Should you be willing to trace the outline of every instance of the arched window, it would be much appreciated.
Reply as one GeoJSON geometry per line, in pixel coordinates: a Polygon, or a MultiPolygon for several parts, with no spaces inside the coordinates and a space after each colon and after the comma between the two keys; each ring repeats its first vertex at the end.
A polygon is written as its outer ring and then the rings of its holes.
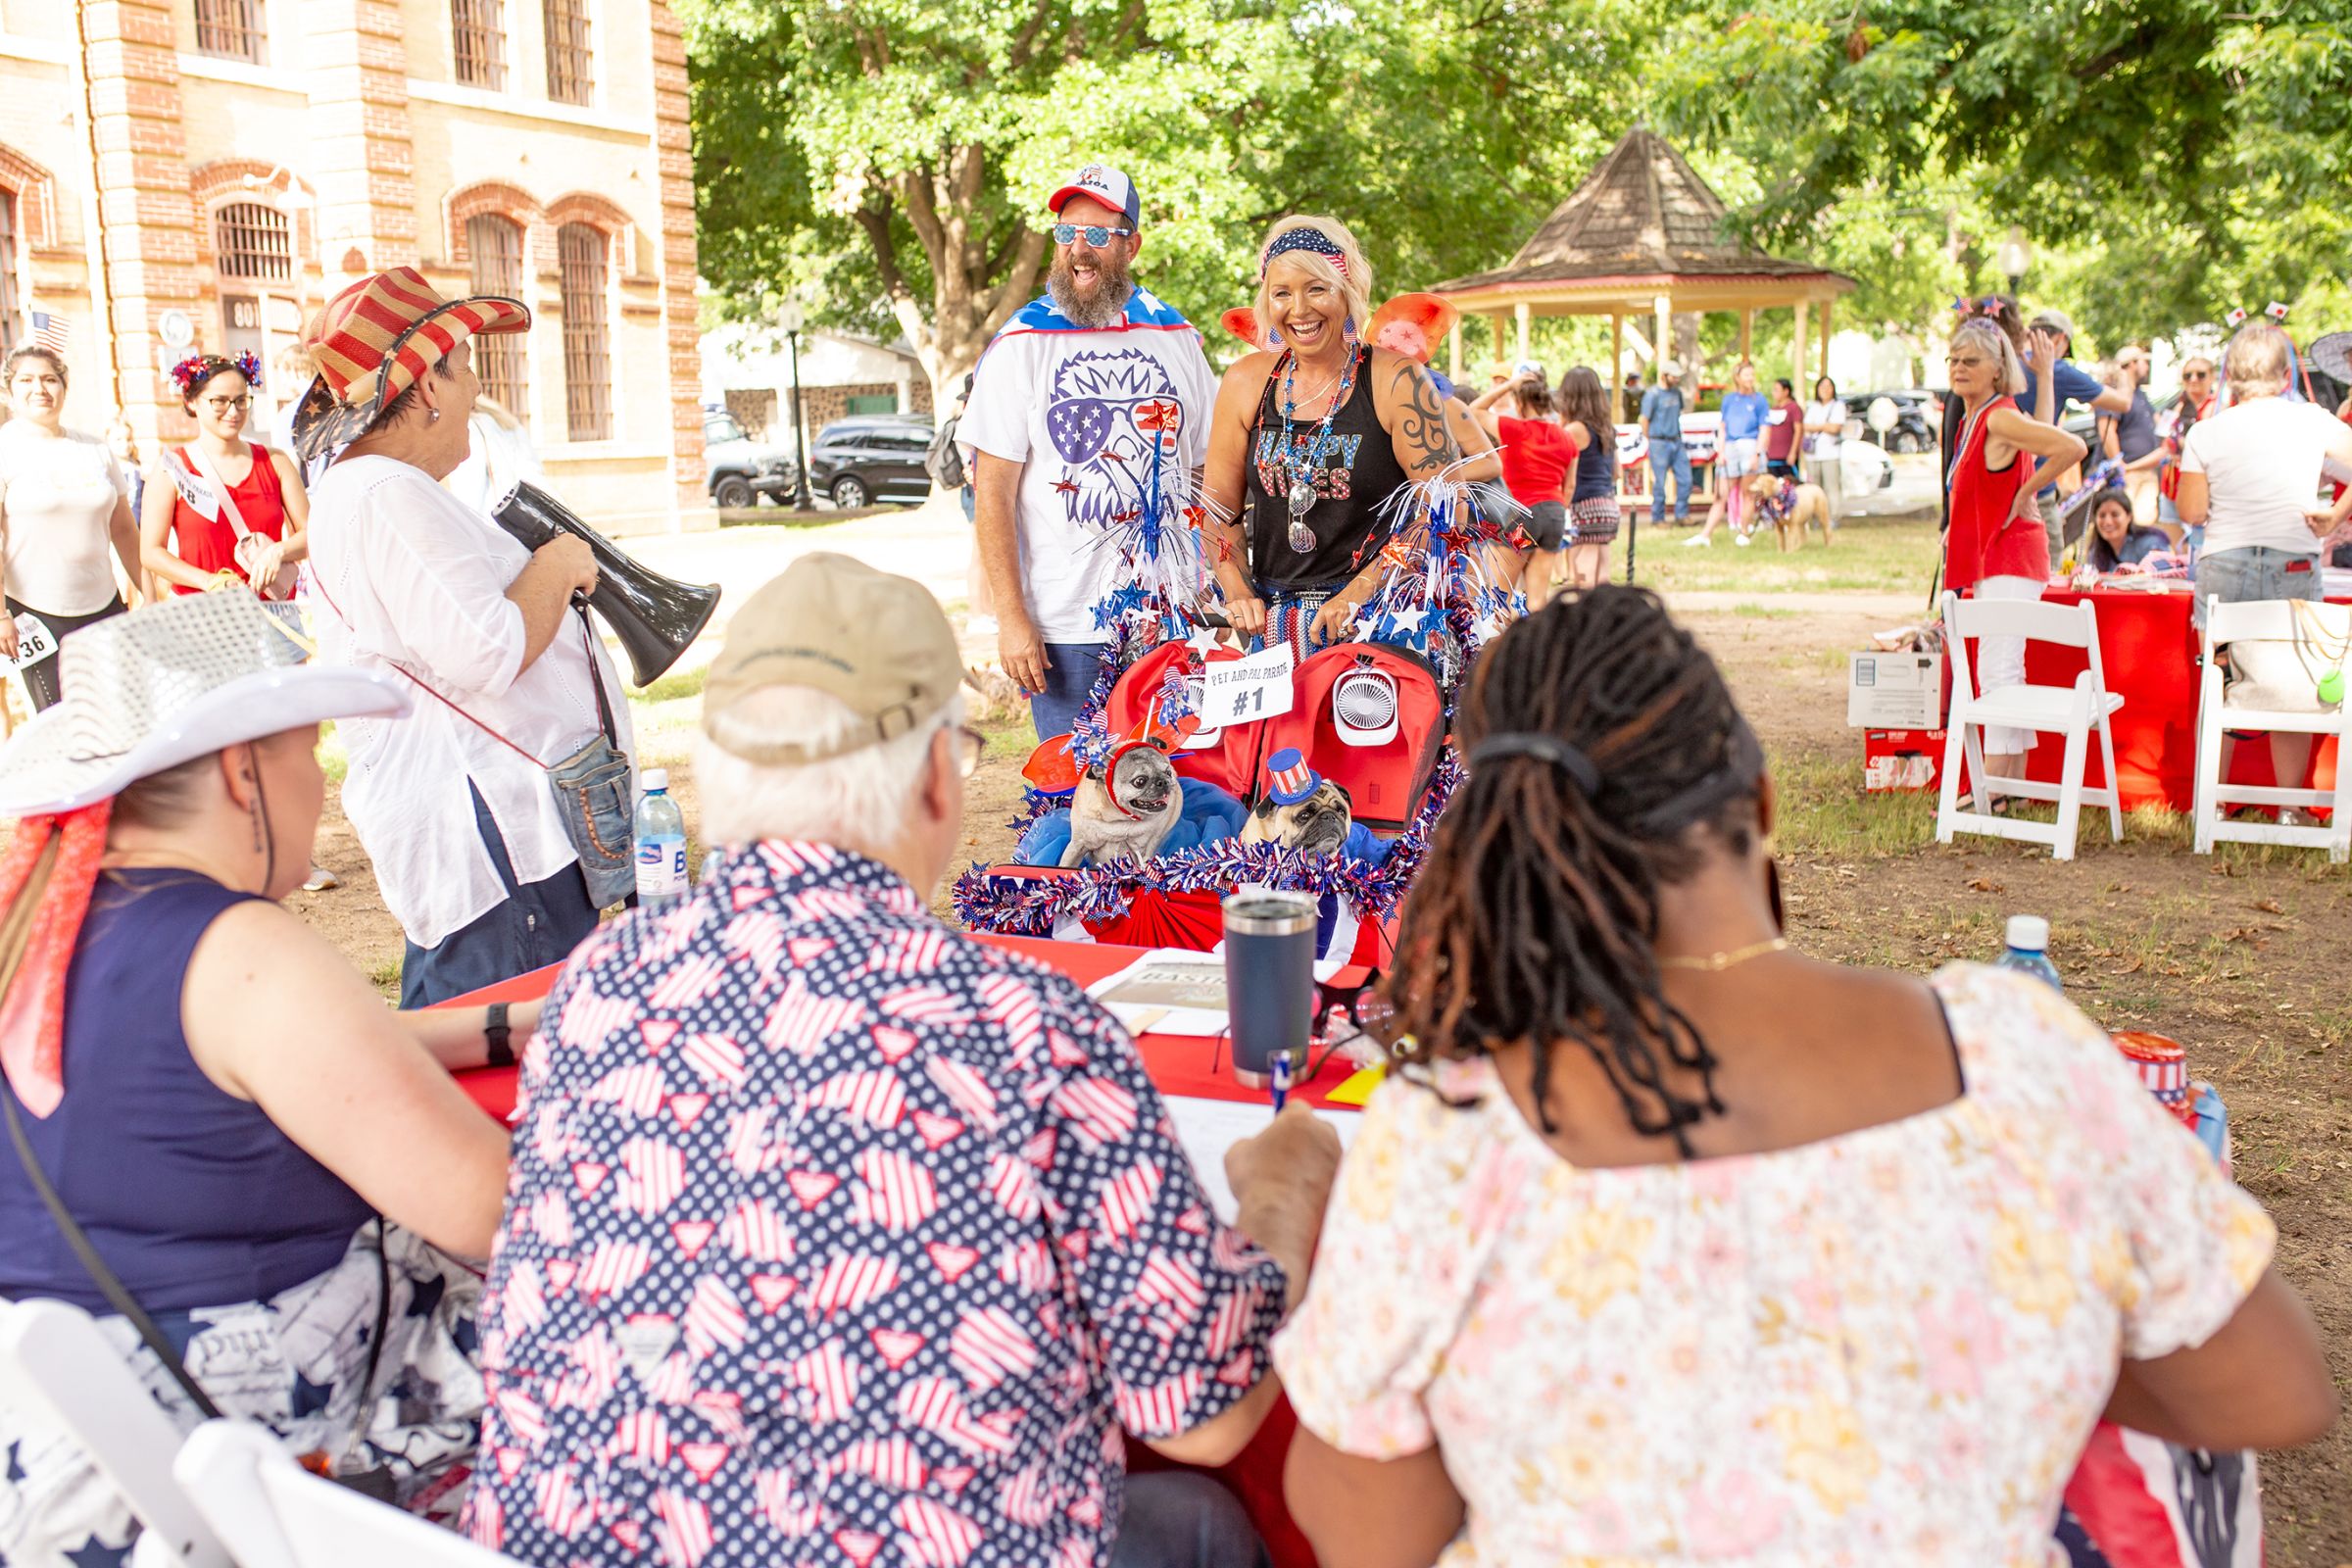
{"type": "Polygon", "coordinates": [[[265,64],[265,0],[195,0],[196,40],[199,53],[259,65],[265,64]]]}
{"type": "MultiPolygon", "coordinates": [[[[524,295],[523,227],[511,219],[497,214],[479,214],[466,220],[466,242],[471,270],[472,293],[519,299],[524,295]]],[[[485,394],[527,424],[527,360],[522,333],[475,337],[473,363],[485,394]]]]}
{"type": "Polygon", "coordinates": [[[608,292],[610,243],[607,234],[591,225],[574,222],[559,228],[559,241],[568,439],[575,441],[606,440],[612,437],[608,292]]]}
{"type": "Polygon", "coordinates": [[[220,276],[266,282],[289,282],[293,277],[289,224],[284,215],[271,208],[258,203],[240,202],[220,206],[215,217],[216,267],[220,276]]]}
{"type": "Polygon", "coordinates": [[[505,28],[502,0],[451,0],[453,62],[456,78],[462,84],[493,91],[505,90],[505,28]]]}

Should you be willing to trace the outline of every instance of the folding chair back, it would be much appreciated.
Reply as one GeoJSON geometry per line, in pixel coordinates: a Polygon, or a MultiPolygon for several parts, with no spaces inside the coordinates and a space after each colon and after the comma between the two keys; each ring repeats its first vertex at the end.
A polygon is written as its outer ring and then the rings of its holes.
{"type": "Polygon", "coordinates": [[[233,1553],[239,1568],[498,1568],[515,1561],[476,1545],[457,1534],[303,1470],[265,1428],[248,1421],[222,1420],[204,1423],[187,1441],[174,1466],[175,1476],[233,1553]]]}
{"type": "Polygon", "coordinates": [[[187,1568],[229,1568],[230,1556],[173,1479],[172,1464],[182,1442],[178,1430],[86,1312],[69,1303],[45,1299],[0,1304],[0,1382],[14,1395],[48,1410],[123,1497],[143,1527],[136,1561],[187,1568]]]}
{"type": "Polygon", "coordinates": [[[2223,602],[2209,597],[2204,606],[2193,814],[2196,853],[2207,855],[2218,841],[2252,842],[2326,849],[2334,862],[2352,859],[2352,708],[2319,702],[2318,683],[2327,672],[2342,669],[2352,647],[2352,607],[2296,601],[2223,602]],[[2266,786],[2225,784],[2222,760],[2228,731],[2287,732],[2340,737],[2334,788],[2318,789],[2280,778],[2266,786]],[[2225,813],[2231,805],[2328,809],[2331,817],[2326,825],[2291,824],[2283,820],[2231,821],[2225,813]],[[2240,679],[2226,682],[2222,665],[2227,653],[2240,679]]]}

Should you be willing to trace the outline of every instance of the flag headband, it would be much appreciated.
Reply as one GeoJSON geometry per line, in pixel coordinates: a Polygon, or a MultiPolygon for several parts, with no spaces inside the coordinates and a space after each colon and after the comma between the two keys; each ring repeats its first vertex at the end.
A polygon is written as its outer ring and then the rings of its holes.
{"type": "Polygon", "coordinates": [[[1331,261],[1345,278],[1348,272],[1347,257],[1339,245],[1319,229],[1311,225],[1304,224],[1283,231],[1268,245],[1261,263],[1261,279],[1276,258],[1297,251],[1306,251],[1331,261]]]}

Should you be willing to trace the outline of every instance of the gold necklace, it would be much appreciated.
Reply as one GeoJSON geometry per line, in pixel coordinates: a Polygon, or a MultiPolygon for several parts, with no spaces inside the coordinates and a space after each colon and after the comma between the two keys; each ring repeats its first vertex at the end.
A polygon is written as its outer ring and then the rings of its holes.
{"type": "Polygon", "coordinates": [[[1727,951],[1705,956],[1677,956],[1661,957],[1658,961],[1661,968],[1696,970],[1711,973],[1721,972],[1758,956],[1788,950],[1791,944],[1785,936],[1727,951]]]}

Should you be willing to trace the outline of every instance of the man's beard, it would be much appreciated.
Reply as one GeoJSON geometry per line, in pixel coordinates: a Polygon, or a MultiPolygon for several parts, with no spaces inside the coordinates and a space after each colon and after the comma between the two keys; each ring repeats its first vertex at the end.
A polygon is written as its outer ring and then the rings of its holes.
{"type": "Polygon", "coordinates": [[[1091,299],[1079,294],[1070,262],[1071,252],[1065,248],[1057,254],[1049,274],[1048,293],[1056,309],[1077,326],[1096,329],[1107,327],[1122,319],[1134,285],[1127,271],[1127,260],[1115,246],[1093,251],[1098,277],[1091,299]]]}

